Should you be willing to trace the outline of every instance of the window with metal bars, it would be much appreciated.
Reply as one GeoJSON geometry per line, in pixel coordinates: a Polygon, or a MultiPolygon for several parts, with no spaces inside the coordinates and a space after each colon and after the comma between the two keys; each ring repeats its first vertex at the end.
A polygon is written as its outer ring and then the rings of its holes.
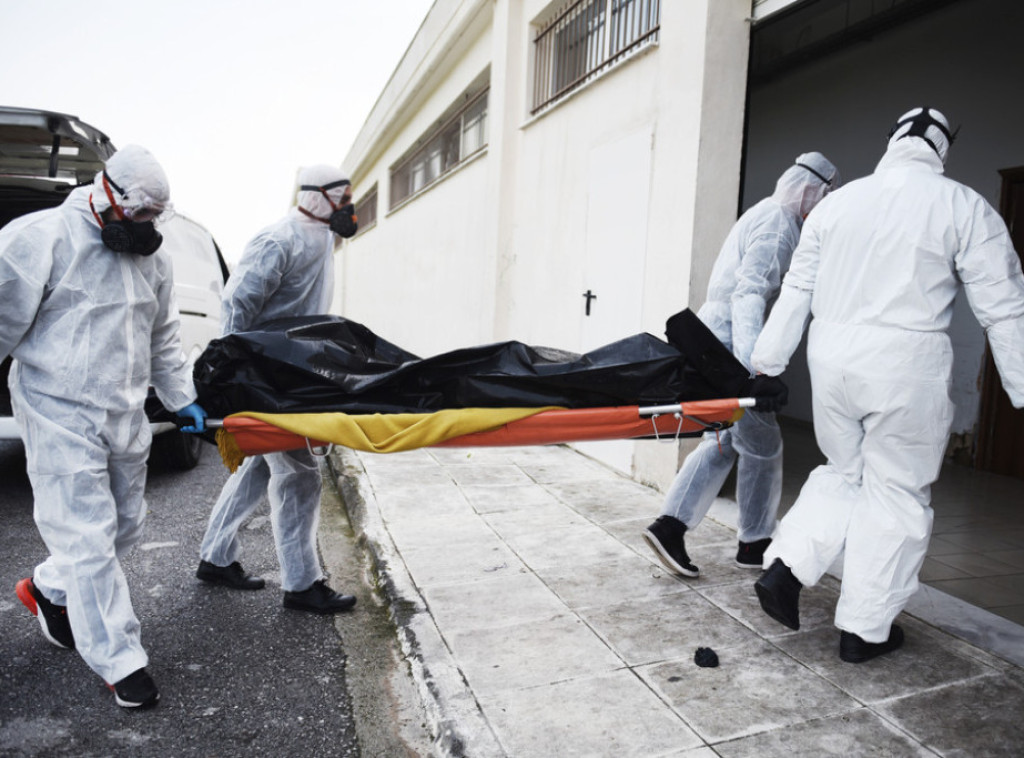
{"type": "Polygon", "coordinates": [[[390,174],[390,208],[394,209],[400,203],[437,181],[468,158],[484,148],[487,143],[487,92],[486,88],[439,128],[425,139],[425,144],[393,167],[390,174]]]}
{"type": "Polygon", "coordinates": [[[591,80],[601,72],[639,49],[657,41],[660,29],[660,0],[574,0],[555,13],[551,21],[538,29],[534,42],[534,81],[532,114],[536,113],[591,80]]]}
{"type": "Polygon", "coordinates": [[[357,235],[366,231],[376,225],[377,217],[377,203],[378,193],[376,182],[367,193],[355,203],[355,212],[358,222],[358,230],[357,235]]]}

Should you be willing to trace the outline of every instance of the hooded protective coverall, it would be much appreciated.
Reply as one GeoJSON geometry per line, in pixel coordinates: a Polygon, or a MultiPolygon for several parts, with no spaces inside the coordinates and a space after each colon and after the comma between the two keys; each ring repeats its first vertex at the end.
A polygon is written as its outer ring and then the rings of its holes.
{"type": "MultiPolygon", "coordinates": [[[[721,249],[711,274],[706,301],[697,315],[743,364],[750,368],[750,356],[769,307],[777,295],[799,237],[803,219],[840,180],[837,169],[820,153],[812,152],[801,155],[778,179],[774,193],[747,210],[733,226],[721,249]]],[[[781,496],[782,468],[782,437],[774,413],[749,410],[728,430],[706,433],[698,446],[686,458],[666,496],[662,513],[677,519],[692,529],[704,518],[738,457],[737,500],[739,507],[738,539],[749,543],[771,536],[781,496]]]]}
{"type": "MultiPolygon", "coordinates": [[[[322,219],[331,215],[331,205],[319,192],[299,191],[297,208],[292,208],[284,218],[260,231],[247,245],[241,260],[229,279],[222,301],[222,329],[224,334],[256,329],[274,319],[328,312],[334,293],[334,235],[325,222],[302,213],[299,207],[322,219]]],[[[248,457],[229,479],[213,509],[200,551],[201,559],[217,566],[227,566],[239,559],[242,547],[238,538],[239,529],[267,494],[271,505],[271,520],[281,572],[282,588],[288,592],[304,591],[324,576],[317,556],[315,539],[319,521],[322,482],[316,461],[308,449],[248,457]]],[[[299,184],[321,186],[347,178],[338,168],[320,165],[304,169],[299,175],[299,184]]],[[[340,187],[327,191],[336,204],[346,188],[340,187]]]]}
{"type": "MultiPolygon", "coordinates": [[[[114,252],[105,246],[89,198],[98,214],[109,208],[100,173],[92,186],[75,189],[59,207],[23,216],[0,230],[0,355],[14,358],[9,380],[13,411],[22,433],[33,494],[35,522],[51,555],[34,570],[33,584],[49,601],[66,607],[76,648],[86,663],[108,683],[114,683],[148,664],[120,560],[141,536],[146,506],[143,497],[151,433],[143,407],[150,384],[166,408],[179,409],[196,400],[190,368],[181,349],[170,259],[162,249],[148,256],[114,252]]],[[[107,173],[124,192],[123,207],[165,207],[170,194],[164,172],[147,150],[127,145],[108,160],[107,173]]]]}
{"type": "Polygon", "coordinates": [[[942,175],[948,140],[932,125],[924,137],[896,133],[873,174],[851,183],[825,199],[807,220],[779,298],[753,351],[752,366],[770,376],[782,373],[798,344],[810,314],[812,318],[807,352],[812,384],[815,433],[828,463],[813,470],[793,507],[783,518],[763,559],[766,567],[779,557],[803,585],[814,585],[845,548],[841,596],[836,611],[835,626],[874,644],[888,640],[891,624],[915,591],[931,531],[930,484],[938,478],[954,411],[949,395],[953,354],[947,334],[955,295],[962,283],[973,312],[985,330],[1006,389],[1016,407],[1024,406],[1024,280],[1005,223],[978,193],[942,175]]]}

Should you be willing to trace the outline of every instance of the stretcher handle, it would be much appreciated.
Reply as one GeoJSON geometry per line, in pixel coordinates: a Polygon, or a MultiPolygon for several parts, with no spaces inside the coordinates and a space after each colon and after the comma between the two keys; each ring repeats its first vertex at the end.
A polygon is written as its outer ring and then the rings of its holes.
{"type": "MultiPolygon", "coordinates": [[[[305,438],[306,448],[313,457],[318,458],[325,458],[329,456],[333,450],[335,444],[329,443],[324,446],[313,446],[309,437],[305,438]]],[[[207,429],[218,429],[224,427],[224,420],[207,418],[204,422],[207,429]]],[[[191,425],[192,420],[178,416],[175,423],[178,428],[185,426],[191,425]]]]}
{"type": "MultiPolygon", "coordinates": [[[[640,407],[638,410],[641,417],[661,415],[672,413],[679,413],[683,412],[685,404],[681,403],[667,405],[640,407]]],[[[753,408],[756,404],[756,398],[737,398],[736,402],[739,408],[753,408]]]]}
{"type": "MultiPolygon", "coordinates": [[[[180,429],[186,426],[192,426],[194,422],[194,419],[183,417],[175,417],[174,423],[177,428],[180,429]]],[[[205,427],[209,429],[215,429],[223,427],[223,419],[214,419],[206,418],[204,422],[205,427]]]]}
{"type": "MultiPolygon", "coordinates": [[[[672,414],[679,422],[675,435],[671,437],[666,436],[665,441],[678,441],[681,435],[684,420],[692,421],[710,431],[717,431],[727,425],[717,422],[707,422],[696,416],[684,413],[684,403],[638,408],[638,416],[651,418],[654,439],[658,441],[662,441],[657,422],[658,418],[663,415],[672,414]]],[[[735,400],[737,408],[749,408],[756,406],[756,398],[738,398],[735,400]]]]}

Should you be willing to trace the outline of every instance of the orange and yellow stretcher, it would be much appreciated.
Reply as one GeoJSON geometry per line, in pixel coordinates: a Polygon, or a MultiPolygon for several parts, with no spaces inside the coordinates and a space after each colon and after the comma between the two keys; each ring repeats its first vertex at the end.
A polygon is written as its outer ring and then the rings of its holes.
{"type": "Polygon", "coordinates": [[[637,405],[596,408],[472,408],[448,409],[429,413],[351,414],[337,412],[287,414],[240,412],[221,419],[207,419],[207,427],[216,430],[218,448],[226,465],[234,472],[245,456],[308,448],[312,452],[338,445],[361,451],[387,454],[427,447],[486,447],[560,444],[572,442],[643,438],[670,439],[723,429],[736,422],[756,401],[752,398],[732,398],[682,402],[675,404],[642,407],[637,405]]]}

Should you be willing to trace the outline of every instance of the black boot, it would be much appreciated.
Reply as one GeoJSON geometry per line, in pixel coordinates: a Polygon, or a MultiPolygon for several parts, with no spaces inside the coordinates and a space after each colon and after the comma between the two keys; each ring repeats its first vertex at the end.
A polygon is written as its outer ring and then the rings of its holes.
{"type": "Polygon", "coordinates": [[[841,631],[839,656],[843,661],[853,663],[862,663],[897,649],[904,643],[904,633],[898,625],[892,624],[888,638],[885,642],[877,643],[867,642],[857,635],[846,631],[841,631]]]}
{"type": "Polygon", "coordinates": [[[667,569],[673,573],[689,577],[696,577],[700,574],[698,567],[691,563],[685,548],[684,535],[687,529],[685,524],[672,516],[662,515],[643,532],[644,539],[667,569]]]}
{"type": "Polygon", "coordinates": [[[349,595],[343,595],[336,592],[326,585],[325,581],[319,580],[304,591],[296,592],[285,591],[283,603],[285,608],[306,611],[321,614],[330,614],[350,610],[356,603],[356,597],[349,595]]]}
{"type": "Polygon", "coordinates": [[[799,630],[799,593],[803,586],[794,576],[789,567],[784,564],[781,559],[776,558],[769,568],[762,574],[755,584],[755,590],[762,608],[766,614],[780,623],[794,630],[799,630]]]}

